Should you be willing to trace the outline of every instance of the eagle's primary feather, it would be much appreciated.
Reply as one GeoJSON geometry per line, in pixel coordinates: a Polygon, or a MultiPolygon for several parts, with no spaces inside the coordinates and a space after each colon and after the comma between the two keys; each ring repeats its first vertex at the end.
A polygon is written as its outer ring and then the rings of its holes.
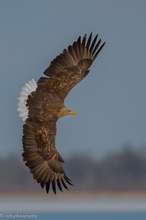
{"type": "Polygon", "coordinates": [[[56,123],[59,118],[69,114],[76,114],[73,110],[64,106],[64,100],[70,90],[84,78],[89,72],[89,68],[103,47],[105,42],[101,45],[101,39],[97,40],[98,35],[96,35],[92,42],[92,32],[87,40],[86,34],[81,40],[81,37],[66,49],[64,49],[62,53],[53,60],[48,68],[43,73],[48,77],[41,77],[36,84],[34,80],[28,82],[23,88],[19,98],[18,111],[20,111],[20,115],[23,119],[25,121],[23,127],[23,159],[28,167],[33,176],[41,186],[42,188],[45,186],[47,194],[51,185],[54,193],[56,194],[56,185],[62,192],[64,187],[68,190],[67,183],[72,185],[71,180],[66,175],[61,165],[64,161],[56,149],[55,143],[56,129],[56,123]]]}

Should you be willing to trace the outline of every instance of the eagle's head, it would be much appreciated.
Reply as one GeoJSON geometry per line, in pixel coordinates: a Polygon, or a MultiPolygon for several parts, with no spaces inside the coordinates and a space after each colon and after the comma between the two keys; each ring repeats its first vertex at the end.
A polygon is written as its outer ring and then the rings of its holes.
{"type": "Polygon", "coordinates": [[[76,113],[73,109],[71,109],[67,107],[65,106],[61,108],[58,114],[58,118],[68,115],[74,115],[75,117],[76,113]]]}

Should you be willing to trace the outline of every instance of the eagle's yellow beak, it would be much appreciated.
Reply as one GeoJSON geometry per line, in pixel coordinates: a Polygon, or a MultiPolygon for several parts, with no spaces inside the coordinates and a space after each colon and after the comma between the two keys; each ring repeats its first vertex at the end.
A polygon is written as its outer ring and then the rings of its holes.
{"type": "Polygon", "coordinates": [[[73,109],[70,113],[75,116],[76,116],[76,113],[73,109]]]}

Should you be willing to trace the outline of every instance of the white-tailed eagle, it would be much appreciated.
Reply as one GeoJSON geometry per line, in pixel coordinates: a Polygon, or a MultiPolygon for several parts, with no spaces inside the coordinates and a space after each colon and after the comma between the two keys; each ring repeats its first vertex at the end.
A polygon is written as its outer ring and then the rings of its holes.
{"type": "Polygon", "coordinates": [[[75,111],[69,108],[64,105],[64,100],[71,89],[89,74],[89,68],[105,44],[105,42],[101,45],[101,39],[97,40],[98,36],[97,34],[92,42],[92,32],[87,40],[86,34],[81,40],[81,37],[66,49],[50,63],[49,67],[44,71],[45,77],[41,77],[36,84],[34,79],[25,84],[20,94],[18,105],[18,110],[24,122],[23,129],[23,160],[27,163],[25,163],[29,168],[33,176],[41,186],[43,189],[44,185],[48,194],[51,183],[53,191],[56,195],[56,185],[63,192],[63,187],[67,189],[67,183],[72,185],[71,181],[65,173],[61,165],[64,161],[57,150],[55,145],[56,127],[56,123],[59,118],[70,114],[75,115],[75,111]]]}

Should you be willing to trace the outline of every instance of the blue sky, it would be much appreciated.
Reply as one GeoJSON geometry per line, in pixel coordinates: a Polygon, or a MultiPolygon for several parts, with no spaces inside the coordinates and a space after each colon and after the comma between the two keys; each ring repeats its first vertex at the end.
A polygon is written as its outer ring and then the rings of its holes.
{"type": "Polygon", "coordinates": [[[65,156],[78,153],[88,153],[96,157],[101,157],[112,151],[116,151],[121,149],[125,143],[130,143],[135,149],[146,144],[146,30],[145,26],[146,18],[146,1],[142,0],[92,0],[88,1],[80,0],[69,1],[65,0],[56,0],[52,1],[46,0],[27,0],[23,1],[15,0],[2,0],[0,3],[0,98],[1,105],[0,112],[0,119],[1,123],[0,130],[1,135],[0,142],[0,154],[8,156],[16,153],[20,155],[22,151],[22,122],[16,110],[17,106],[17,98],[23,85],[31,79],[38,80],[43,74],[43,72],[52,60],[65,48],[74,41],[81,35],[88,34],[92,31],[94,35],[98,33],[101,39],[107,43],[99,56],[90,69],[90,73],[87,78],[74,88],[65,100],[65,104],[69,107],[74,109],[78,112],[76,117],[70,116],[60,119],[57,124],[58,128],[58,132],[56,140],[56,145],[62,156],[65,156]]]}

